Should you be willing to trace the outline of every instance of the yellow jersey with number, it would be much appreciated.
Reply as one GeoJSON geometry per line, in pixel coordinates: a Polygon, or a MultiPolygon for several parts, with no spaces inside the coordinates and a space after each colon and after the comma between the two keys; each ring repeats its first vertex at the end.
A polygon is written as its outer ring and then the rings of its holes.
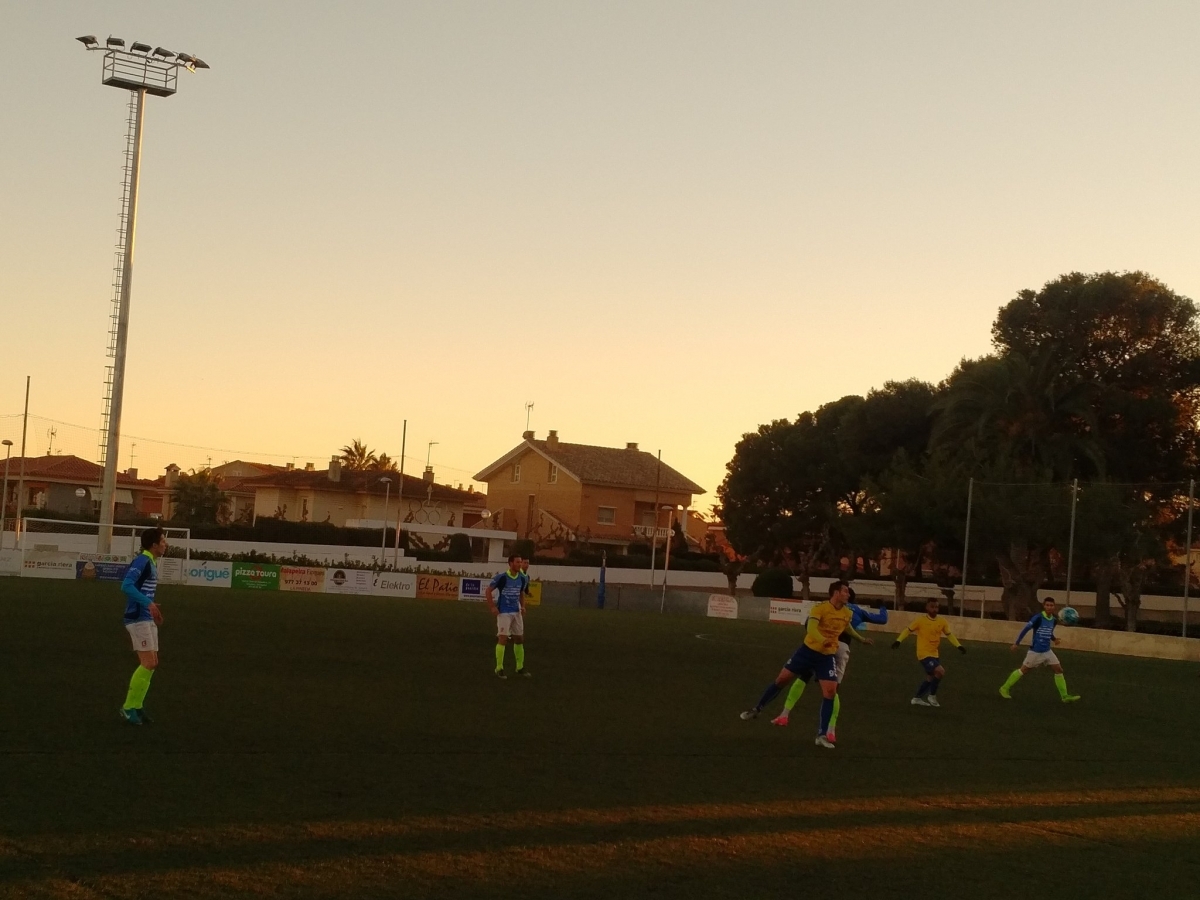
{"type": "Polygon", "coordinates": [[[809,631],[804,640],[805,645],[815,651],[824,655],[831,655],[837,652],[840,635],[851,626],[853,614],[848,605],[838,609],[829,601],[824,601],[813,608],[809,618],[809,631]],[[810,624],[816,622],[815,628],[810,624]]]}

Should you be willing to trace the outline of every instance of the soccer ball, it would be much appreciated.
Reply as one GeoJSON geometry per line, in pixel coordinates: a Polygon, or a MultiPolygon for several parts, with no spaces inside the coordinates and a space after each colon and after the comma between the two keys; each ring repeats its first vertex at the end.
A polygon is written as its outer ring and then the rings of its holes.
{"type": "Polygon", "coordinates": [[[1066,625],[1075,625],[1079,623],[1080,619],[1078,611],[1072,607],[1068,606],[1062,609],[1059,613],[1059,620],[1066,625]]]}

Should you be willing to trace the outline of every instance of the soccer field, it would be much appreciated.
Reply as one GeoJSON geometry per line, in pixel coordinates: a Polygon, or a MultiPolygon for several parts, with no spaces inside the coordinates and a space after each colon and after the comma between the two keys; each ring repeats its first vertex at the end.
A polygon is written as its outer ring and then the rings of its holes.
{"type": "Polygon", "coordinates": [[[1069,707],[1059,702],[1048,671],[1031,672],[1004,703],[995,690],[1021,658],[996,645],[971,645],[969,655],[948,654],[941,710],[910,707],[908,700],[921,675],[910,644],[853,648],[835,751],[814,747],[818,691],[805,693],[787,729],[739,720],[800,639],[800,629],[758,623],[543,607],[527,615],[529,680],[492,676],[493,619],[479,604],[162,587],[162,663],[145,704],[156,722],[138,729],[118,721],[117,710],[136,662],[120,622],[123,601],[115,584],[0,580],[0,897],[191,897],[670,898],[879,897],[1020,898],[1195,897],[1200,879],[1200,727],[1197,667],[1178,663],[1063,652],[1069,684],[1084,700],[1069,707]]]}

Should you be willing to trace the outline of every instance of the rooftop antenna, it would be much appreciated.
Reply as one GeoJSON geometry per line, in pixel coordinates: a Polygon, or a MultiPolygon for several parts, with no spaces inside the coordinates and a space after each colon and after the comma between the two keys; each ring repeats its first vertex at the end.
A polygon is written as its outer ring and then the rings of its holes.
{"type": "Polygon", "coordinates": [[[431,453],[432,447],[440,443],[435,441],[430,441],[428,445],[427,452],[427,457],[426,468],[428,469],[431,465],[431,453]]]}
{"type": "Polygon", "coordinates": [[[130,448],[130,467],[131,471],[135,466],[136,452],[136,442],[132,442],[130,448]]]}
{"type": "Polygon", "coordinates": [[[49,444],[47,454],[49,456],[53,454],[53,444],[57,434],[57,429],[52,426],[48,431],[49,444]]]}
{"type": "Polygon", "coordinates": [[[535,405],[533,401],[530,401],[525,404],[526,414],[526,431],[530,430],[530,426],[531,412],[535,405]]]}

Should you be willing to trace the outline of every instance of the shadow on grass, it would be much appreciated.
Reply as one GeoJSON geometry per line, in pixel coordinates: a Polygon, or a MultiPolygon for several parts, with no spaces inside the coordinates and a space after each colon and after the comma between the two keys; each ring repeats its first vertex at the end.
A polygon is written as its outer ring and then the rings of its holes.
{"type": "Polygon", "coordinates": [[[587,896],[594,891],[650,891],[657,895],[719,896],[748,877],[763,890],[781,889],[803,870],[851,866],[882,890],[897,886],[882,877],[886,868],[914,855],[929,854],[970,873],[997,872],[973,894],[985,897],[988,885],[1015,891],[1027,873],[1018,861],[1050,853],[1094,857],[1148,853],[1160,858],[1166,848],[1182,843],[1192,852],[1171,851],[1175,864],[1200,865],[1200,789],[1150,788],[1135,790],[877,798],[750,804],[713,804],[417,817],[379,820],[180,829],[162,833],[30,836],[0,841],[0,885],[15,896],[218,897],[273,895],[328,897],[378,895],[443,897],[504,895],[505,885],[519,886],[522,896],[587,896]]]}

